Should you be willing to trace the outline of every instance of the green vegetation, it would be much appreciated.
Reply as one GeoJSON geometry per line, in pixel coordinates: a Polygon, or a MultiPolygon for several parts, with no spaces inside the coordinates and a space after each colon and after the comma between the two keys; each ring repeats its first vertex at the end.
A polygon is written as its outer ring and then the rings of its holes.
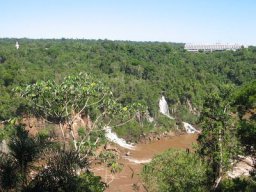
{"type": "Polygon", "coordinates": [[[226,173],[231,167],[231,162],[235,161],[238,154],[250,155],[255,158],[255,132],[256,128],[255,123],[255,80],[251,83],[246,85],[235,91],[230,86],[225,86],[221,88],[220,92],[216,91],[212,91],[205,99],[199,121],[202,131],[198,139],[198,145],[195,154],[187,154],[181,151],[167,152],[159,156],[155,157],[149,165],[145,165],[142,174],[143,179],[147,189],[150,191],[235,191],[245,191],[250,192],[255,191],[256,185],[255,168],[251,173],[250,177],[232,179],[227,177],[226,173]],[[230,112],[231,108],[238,111],[239,119],[230,112]],[[198,173],[200,163],[202,169],[198,173]]]}
{"type": "Polygon", "coordinates": [[[17,109],[23,101],[16,99],[10,89],[19,85],[30,84],[40,80],[54,80],[57,82],[61,81],[65,76],[82,72],[92,73],[103,82],[107,83],[116,98],[124,105],[134,102],[139,102],[147,105],[151,116],[156,116],[158,112],[157,101],[161,93],[164,93],[172,109],[179,111],[179,105],[186,105],[187,101],[191,101],[192,105],[201,111],[203,99],[212,88],[218,88],[225,84],[230,84],[238,86],[249,81],[255,77],[256,66],[255,65],[256,56],[254,48],[244,49],[235,52],[231,51],[208,53],[190,53],[183,50],[182,44],[160,43],[143,43],[101,40],[97,41],[89,40],[39,40],[19,39],[20,49],[16,50],[14,46],[16,40],[12,39],[0,39],[0,56],[5,59],[1,61],[0,68],[0,82],[1,98],[0,119],[5,120],[13,116],[17,115],[17,109]]]}
{"type": "Polygon", "coordinates": [[[146,185],[147,190],[151,192],[169,191],[186,192],[190,191],[195,192],[206,191],[207,187],[207,182],[206,168],[207,170],[206,164],[204,164],[196,154],[190,153],[188,154],[187,152],[179,150],[169,150],[160,155],[155,157],[149,164],[144,166],[142,174],[142,177],[146,185]]]}
{"type": "Polygon", "coordinates": [[[88,168],[88,164],[87,159],[83,158],[75,151],[65,151],[53,148],[48,139],[40,136],[34,137],[28,135],[28,131],[25,130],[23,126],[19,125],[14,127],[15,131],[14,135],[10,138],[8,146],[10,151],[8,154],[0,152],[0,191],[23,191],[27,192],[40,191],[74,191],[81,192],[79,191],[97,192],[104,191],[106,185],[100,181],[100,177],[95,176],[87,170],[86,172],[79,176],[76,173],[79,169],[88,168]],[[43,163],[44,167],[39,165],[43,163]]]}
{"type": "Polygon", "coordinates": [[[230,168],[230,160],[235,158],[239,150],[239,146],[236,137],[237,132],[234,127],[235,125],[230,116],[229,110],[230,106],[228,101],[230,93],[230,89],[224,88],[226,89],[222,89],[221,93],[212,93],[207,97],[206,97],[200,119],[202,129],[203,129],[198,139],[199,143],[199,147],[198,152],[207,162],[209,167],[212,169],[208,175],[209,182],[217,186],[218,184],[218,179],[222,177],[225,172],[230,168]]]}
{"type": "Polygon", "coordinates": [[[238,114],[240,121],[238,129],[238,136],[245,149],[246,153],[251,153],[255,152],[256,146],[256,117],[255,113],[256,107],[256,81],[247,84],[239,90],[236,92],[235,97],[233,103],[234,106],[236,106],[238,114]]]}
{"type": "MultiPolygon", "coordinates": [[[[0,120],[4,128],[0,128],[0,141],[7,139],[11,153],[7,154],[1,153],[0,164],[0,174],[1,190],[10,191],[78,191],[103,191],[106,186],[96,177],[88,171],[87,157],[92,156],[98,145],[105,143],[103,127],[110,124],[119,135],[133,142],[139,139],[142,134],[154,131],[158,133],[167,131],[181,125],[182,121],[197,123],[202,130],[198,140],[198,145],[194,153],[187,153],[177,150],[170,150],[158,156],[149,164],[144,167],[142,175],[146,188],[150,191],[251,191],[255,189],[256,176],[255,169],[248,178],[228,179],[225,174],[235,160],[238,154],[255,156],[256,140],[256,95],[256,47],[234,51],[215,52],[209,53],[205,52],[193,53],[185,51],[182,44],[97,40],[41,40],[19,39],[20,49],[15,50],[15,39],[0,39],[0,120]],[[40,131],[38,136],[31,138],[17,120],[25,116],[40,117],[58,125],[62,133],[61,148],[50,146],[47,139],[50,134],[51,128],[40,131]],[[161,95],[165,95],[172,116],[176,117],[175,121],[159,114],[158,101],[161,95]],[[91,129],[74,128],[74,119],[89,116],[92,121],[91,129]],[[37,168],[33,178],[28,177],[46,149],[52,152],[43,160],[48,169],[37,168]],[[148,122],[149,117],[155,118],[153,123],[148,122]],[[83,170],[82,175],[75,174],[79,170],[83,170]],[[67,140],[66,132],[71,139],[67,140]],[[66,147],[70,142],[74,145],[66,147]],[[75,138],[74,133],[80,136],[75,138]]],[[[122,168],[116,161],[116,157],[110,153],[104,153],[99,157],[110,166],[113,172],[117,172],[122,168]]]]}
{"type": "Polygon", "coordinates": [[[256,183],[254,182],[249,178],[238,178],[231,180],[232,179],[227,179],[223,180],[223,181],[220,185],[218,190],[216,191],[225,192],[254,192],[256,188],[256,183]]]}

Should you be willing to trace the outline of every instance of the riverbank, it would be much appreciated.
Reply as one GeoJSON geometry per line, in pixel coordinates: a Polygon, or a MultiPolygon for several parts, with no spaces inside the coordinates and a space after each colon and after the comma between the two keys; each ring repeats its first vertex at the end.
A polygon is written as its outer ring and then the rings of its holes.
{"type": "Polygon", "coordinates": [[[122,165],[123,167],[119,173],[113,174],[111,172],[106,166],[98,164],[93,164],[91,169],[96,175],[101,176],[103,181],[107,183],[109,186],[106,191],[109,192],[129,192],[136,191],[143,192],[147,191],[144,188],[139,175],[144,164],[149,162],[154,156],[159,154],[170,148],[177,148],[186,150],[187,149],[192,149],[193,143],[196,143],[197,138],[199,134],[182,134],[180,135],[174,135],[170,137],[164,137],[164,136],[159,139],[154,140],[150,141],[146,140],[148,142],[140,142],[134,146],[134,149],[127,149],[116,146],[117,150],[118,148],[120,159],[119,157],[118,163],[122,165]]]}

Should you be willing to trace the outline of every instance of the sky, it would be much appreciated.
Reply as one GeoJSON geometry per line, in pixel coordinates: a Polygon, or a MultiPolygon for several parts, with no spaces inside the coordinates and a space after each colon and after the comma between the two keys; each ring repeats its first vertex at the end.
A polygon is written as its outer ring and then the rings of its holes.
{"type": "Polygon", "coordinates": [[[141,41],[157,41],[172,42],[195,43],[235,43],[247,45],[256,45],[256,0],[0,0],[0,38],[8,37],[13,38],[72,38],[122,40],[141,41]]]}

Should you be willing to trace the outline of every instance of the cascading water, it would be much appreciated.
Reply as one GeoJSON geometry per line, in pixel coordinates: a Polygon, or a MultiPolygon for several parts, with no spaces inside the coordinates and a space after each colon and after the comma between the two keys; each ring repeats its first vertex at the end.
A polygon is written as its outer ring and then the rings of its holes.
{"type": "MultiPolygon", "coordinates": [[[[105,134],[106,138],[110,141],[115,143],[124,148],[130,149],[131,150],[135,150],[135,146],[132,144],[127,143],[124,139],[118,137],[116,133],[112,132],[112,131],[111,127],[107,126],[105,128],[104,126],[105,134]]],[[[162,96],[159,101],[159,109],[160,113],[161,113],[169,118],[174,120],[175,118],[171,116],[170,115],[167,101],[166,101],[164,96],[162,96]]],[[[184,127],[187,133],[193,133],[198,132],[199,134],[199,131],[197,130],[191,125],[189,123],[183,122],[184,127]]],[[[137,163],[137,160],[130,160],[134,162],[136,161],[137,163]]],[[[145,160],[145,161],[149,161],[150,160],[145,160]]],[[[153,121],[152,119],[151,121],[153,121]]],[[[144,163],[144,159],[143,162],[144,163]]]]}
{"type": "Polygon", "coordinates": [[[199,131],[195,129],[192,125],[186,122],[183,122],[183,125],[187,133],[197,133],[195,132],[200,133],[199,131]]]}
{"type": "Polygon", "coordinates": [[[164,96],[163,95],[159,101],[159,109],[160,113],[161,113],[171,119],[174,119],[174,117],[170,116],[169,110],[168,106],[167,101],[166,101],[164,96]]]}
{"type": "MultiPolygon", "coordinates": [[[[175,119],[174,117],[170,116],[168,105],[167,101],[166,101],[164,96],[162,96],[159,101],[159,109],[160,113],[161,113],[166,116],[170,118],[171,119],[175,119]]],[[[186,122],[183,122],[183,125],[187,133],[196,133],[194,132],[200,133],[200,131],[196,130],[192,125],[186,122]]]]}
{"type": "Polygon", "coordinates": [[[111,127],[107,126],[105,128],[104,126],[105,134],[106,138],[110,141],[115,143],[124,148],[130,149],[131,150],[135,150],[135,146],[133,144],[129,144],[123,139],[118,137],[116,133],[112,132],[112,131],[111,127]]]}

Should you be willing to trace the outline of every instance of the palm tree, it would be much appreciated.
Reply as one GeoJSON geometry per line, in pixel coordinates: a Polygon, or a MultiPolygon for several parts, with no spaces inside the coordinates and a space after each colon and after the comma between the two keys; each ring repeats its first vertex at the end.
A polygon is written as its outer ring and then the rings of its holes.
{"type": "Polygon", "coordinates": [[[15,134],[11,138],[8,145],[9,149],[9,154],[1,153],[0,164],[0,181],[2,190],[8,190],[14,187],[17,189],[22,189],[27,185],[28,177],[31,168],[34,161],[38,158],[41,151],[46,145],[46,139],[39,136],[37,137],[33,137],[29,136],[28,132],[23,125],[15,125],[15,134]]]}
{"type": "Polygon", "coordinates": [[[17,164],[14,158],[13,159],[10,155],[3,153],[1,153],[0,156],[0,191],[8,191],[16,187],[16,184],[18,180],[18,169],[17,164]]]}

